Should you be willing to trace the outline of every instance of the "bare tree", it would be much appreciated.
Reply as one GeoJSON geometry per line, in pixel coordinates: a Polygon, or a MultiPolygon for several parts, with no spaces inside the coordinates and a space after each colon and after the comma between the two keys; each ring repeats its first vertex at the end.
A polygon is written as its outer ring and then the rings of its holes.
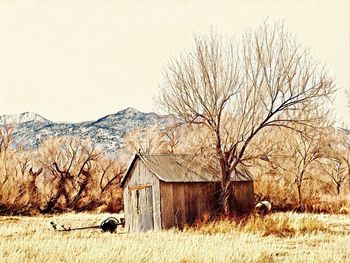
{"type": "Polygon", "coordinates": [[[37,165],[43,168],[43,175],[44,179],[42,193],[42,198],[46,199],[40,210],[45,213],[56,211],[71,210],[94,209],[101,205],[109,205],[111,202],[115,209],[121,209],[121,204],[122,192],[118,184],[120,179],[126,171],[126,167],[124,163],[107,157],[93,145],[91,145],[89,141],[74,137],[61,137],[57,138],[50,138],[43,142],[39,150],[37,165]]]}
{"type": "Polygon", "coordinates": [[[162,131],[155,127],[150,127],[145,129],[136,129],[131,131],[127,133],[124,139],[126,146],[128,152],[138,152],[142,154],[148,154],[158,152],[164,152],[164,136],[166,132],[162,131]]]}
{"type": "Polygon", "coordinates": [[[347,134],[342,133],[341,138],[339,141],[340,143],[339,147],[336,150],[338,158],[339,158],[343,165],[345,170],[344,173],[346,176],[345,180],[343,181],[348,181],[350,184],[350,140],[347,134]]]}
{"type": "Polygon", "coordinates": [[[0,190],[7,182],[10,179],[11,173],[16,173],[17,169],[14,169],[15,165],[14,164],[14,156],[16,151],[15,149],[11,149],[10,145],[11,145],[13,138],[13,127],[9,125],[4,125],[0,126],[0,190]]]}
{"type": "Polygon", "coordinates": [[[341,188],[348,177],[344,165],[339,158],[334,157],[334,158],[329,159],[331,160],[325,164],[324,165],[324,171],[327,176],[331,179],[331,181],[335,188],[337,195],[341,194],[340,193],[341,188]]]}
{"type": "Polygon", "coordinates": [[[165,73],[165,83],[160,96],[160,101],[163,108],[185,123],[205,125],[212,132],[214,139],[214,146],[220,169],[224,212],[229,213],[231,209],[231,203],[235,199],[231,194],[230,176],[235,172],[238,165],[244,164],[246,151],[258,134],[264,129],[274,127],[281,127],[295,130],[296,126],[317,126],[320,119],[324,118],[325,114],[320,115],[312,114],[305,115],[316,117],[304,119],[305,112],[321,111],[321,106],[333,91],[333,81],[327,73],[311,55],[308,50],[303,49],[285,29],[283,25],[276,24],[272,27],[265,24],[254,31],[246,31],[240,44],[233,41],[225,41],[218,34],[212,33],[208,36],[195,36],[195,48],[176,59],[170,61],[168,69],[165,73]]]}
{"type": "Polygon", "coordinates": [[[9,147],[13,139],[13,127],[10,125],[4,124],[6,125],[0,125],[0,152],[2,152],[6,151],[9,147]]]}
{"type": "Polygon", "coordinates": [[[143,130],[137,129],[130,132],[125,136],[126,151],[130,154],[136,152],[147,155],[150,154],[179,154],[177,155],[186,154],[203,154],[204,152],[208,153],[209,145],[213,144],[213,139],[211,135],[208,131],[207,127],[196,125],[179,125],[175,124],[162,129],[151,127],[143,130]]]}
{"type": "Polygon", "coordinates": [[[29,206],[29,209],[40,209],[40,195],[39,190],[36,184],[38,176],[42,173],[43,169],[44,168],[40,168],[36,171],[33,170],[33,168],[32,166],[29,170],[29,181],[28,188],[29,200],[27,206],[29,206]]]}
{"type": "Polygon", "coordinates": [[[23,155],[16,158],[18,168],[23,179],[25,176],[29,169],[30,170],[31,161],[31,157],[28,153],[27,155],[24,151],[24,154],[21,154],[23,155]]]}
{"type": "Polygon", "coordinates": [[[319,130],[315,130],[308,128],[302,133],[290,133],[285,137],[286,141],[285,145],[287,154],[286,159],[282,165],[287,169],[289,169],[290,173],[294,179],[293,185],[295,185],[297,192],[298,206],[301,207],[303,202],[303,190],[304,182],[309,181],[313,181],[320,178],[320,175],[314,171],[321,171],[321,162],[325,162],[329,161],[327,141],[325,139],[325,131],[321,132],[319,130]]]}
{"type": "Polygon", "coordinates": [[[60,211],[71,210],[94,209],[103,204],[108,206],[109,211],[119,211],[122,207],[122,190],[117,183],[126,170],[125,164],[121,161],[110,159],[92,145],[89,141],[74,137],[65,137],[49,138],[42,142],[38,148],[33,150],[26,149],[20,145],[13,146],[12,141],[12,129],[5,127],[0,127],[0,213],[28,213],[60,211]]]}
{"type": "Polygon", "coordinates": [[[55,207],[59,199],[63,196],[66,208],[76,209],[79,201],[87,194],[89,185],[93,184],[94,176],[93,178],[94,170],[93,162],[94,162],[98,159],[99,155],[95,148],[90,146],[88,141],[82,141],[78,138],[67,137],[61,137],[63,138],[51,139],[44,142],[42,148],[39,161],[43,168],[50,172],[50,176],[45,176],[51,188],[51,193],[43,212],[51,212],[55,207]]]}
{"type": "Polygon", "coordinates": [[[99,161],[101,170],[100,175],[99,185],[101,192],[102,193],[103,193],[109,189],[109,188],[117,183],[119,183],[119,181],[122,177],[126,171],[126,167],[124,163],[117,162],[114,160],[111,159],[103,161],[101,160],[99,161]]]}

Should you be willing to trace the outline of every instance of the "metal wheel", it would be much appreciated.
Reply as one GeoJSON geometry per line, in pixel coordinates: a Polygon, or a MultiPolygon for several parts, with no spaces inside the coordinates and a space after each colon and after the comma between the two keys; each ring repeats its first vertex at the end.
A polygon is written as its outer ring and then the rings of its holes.
{"type": "Polygon", "coordinates": [[[112,233],[116,231],[117,227],[120,223],[120,222],[117,218],[113,217],[109,217],[103,221],[100,225],[100,229],[101,228],[103,232],[108,232],[112,233]]]}

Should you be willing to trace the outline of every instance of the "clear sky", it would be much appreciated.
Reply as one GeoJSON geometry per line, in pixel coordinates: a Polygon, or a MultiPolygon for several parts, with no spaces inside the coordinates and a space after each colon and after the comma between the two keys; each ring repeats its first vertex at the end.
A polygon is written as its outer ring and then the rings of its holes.
{"type": "Polygon", "coordinates": [[[255,1],[251,0],[243,1],[154,1],[90,0],[78,1],[0,0],[0,114],[13,114],[28,111],[36,112],[53,121],[74,121],[91,120],[127,107],[133,107],[143,111],[158,111],[152,99],[157,95],[162,79],[161,70],[165,68],[168,59],[193,46],[193,33],[208,33],[212,27],[225,36],[239,35],[246,27],[256,27],[267,18],[271,22],[278,20],[284,20],[286,26],[305,47],[309,47],[313,53],[337,79],[336,113],[338,118],[349,119],[349,111],[344,90],[350,87],[350,1],[325,1],[277,0],[255,1]]]}

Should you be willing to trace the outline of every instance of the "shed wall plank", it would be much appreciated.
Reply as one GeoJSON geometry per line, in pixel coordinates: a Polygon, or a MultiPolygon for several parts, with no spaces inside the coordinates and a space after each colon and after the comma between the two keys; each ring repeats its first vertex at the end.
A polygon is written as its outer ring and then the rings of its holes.
{"type": "Polygon", "coordinates": [[[198,184],[193,184],[195,185],[189,184],[185,184],[185,198],[186,214],[185,219],[186,217],[186,223],[191,224],[193,224],[197,218],[198,214],[198,184]]]}
{"type": "Polygon", "coordinates": [[[198,217],[200,218],[206,213],[210,212],[212,204],[210,204],[211,200],[211,194],[212,196],[211,189],[211,185],[209,184],[201,184],[203,185],[198,185],[198,190],[197,188],[198,194],[198,217]]]}
{"type": "Polygon", "coordinates": [[[186,222],[186,217],[185,188],[185,184],[181,183],[174,183],[176,184],[172,184],[173,192],[173,199],[174,215],[173,213],[174,219],[174,225],[177,227],[182,228],[186,222]]]}
{"type": "Polygon", "coordinates": [[[160,182],[160,190],[161,200],[160,198],[161,205],[160,203],[161,211],[161,223],[162,229],[166,229],[170,228],[174,226],[174,216],[173,195],[173,189],[172,184],[168,183],[160,182]]]}
{"type": "Polygon", "coordinates": [[[154,230],[161,230],[161,212],[160,193],[160,181],[154,175],[154,180],[152,184],[153,192],[153,216],[154,230]]]}
{"type": "Polygon", "coordinates": [[[241,209],[244,211],[248,211],[254,208],[254,193],[253,182],[234,182],[233,185],[233,190],[232,190],[235,194],[236,199],[238,204],[238,207],[233,207],[233,209],[241,209]]]}
{"type": "Polygon", "coordinates": [[[139,222],[140,226],[140,230],[143,232],[146,231],[153,230],[153,204],[152,189],[150,186],[149,188],[145,188],[140,190],[138,190],[140,195],[139,196],[140,209],[139,216],[140,220],[139,222]]]}
{"type": "Polygon", "coordinates": [[[218,209],[217,194],[214,193],[217,191],[217,183],[170,183],[160,182],[161,206],[161,210],[162,228],[166,229],[174,226],[183,227],[184,224],[193,224],[197,219],[202,217],[204,213],[212,213],[218,209]]]}
{"type": "Polygon", "coordinates": [[[129,196],[128,196],[129,194],[127,189],[124,189],[123,193],[124,207],[124,212],[125,224],[125,228],[128,232],[129,230],[129,224],[130,220],[129,218],[130,214],[129,209],[130,206],[129,201],[129,196]]]}

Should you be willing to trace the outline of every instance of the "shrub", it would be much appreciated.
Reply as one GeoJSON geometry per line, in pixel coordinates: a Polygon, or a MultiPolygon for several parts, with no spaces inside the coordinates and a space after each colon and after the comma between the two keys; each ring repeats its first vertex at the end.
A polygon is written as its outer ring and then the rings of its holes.
{"type": "Polygon", "coordinates": [[[264,217],[253,215],[242,218],[226,218],[218,219],[208,222],[203,223],[199,222],[192,227],[188,226],[184,228],[184,232],[195,232],[203,234],[230,233],[230,232],[241,231],[249,233],[257,234],[264,236],[274,235],[280,237],[289,237],[297,235],[301,235],[309,233],[326,232],[327,228],[323,222],[308,214],[302,215],[294,213],[275,213],[264,217]]]}

